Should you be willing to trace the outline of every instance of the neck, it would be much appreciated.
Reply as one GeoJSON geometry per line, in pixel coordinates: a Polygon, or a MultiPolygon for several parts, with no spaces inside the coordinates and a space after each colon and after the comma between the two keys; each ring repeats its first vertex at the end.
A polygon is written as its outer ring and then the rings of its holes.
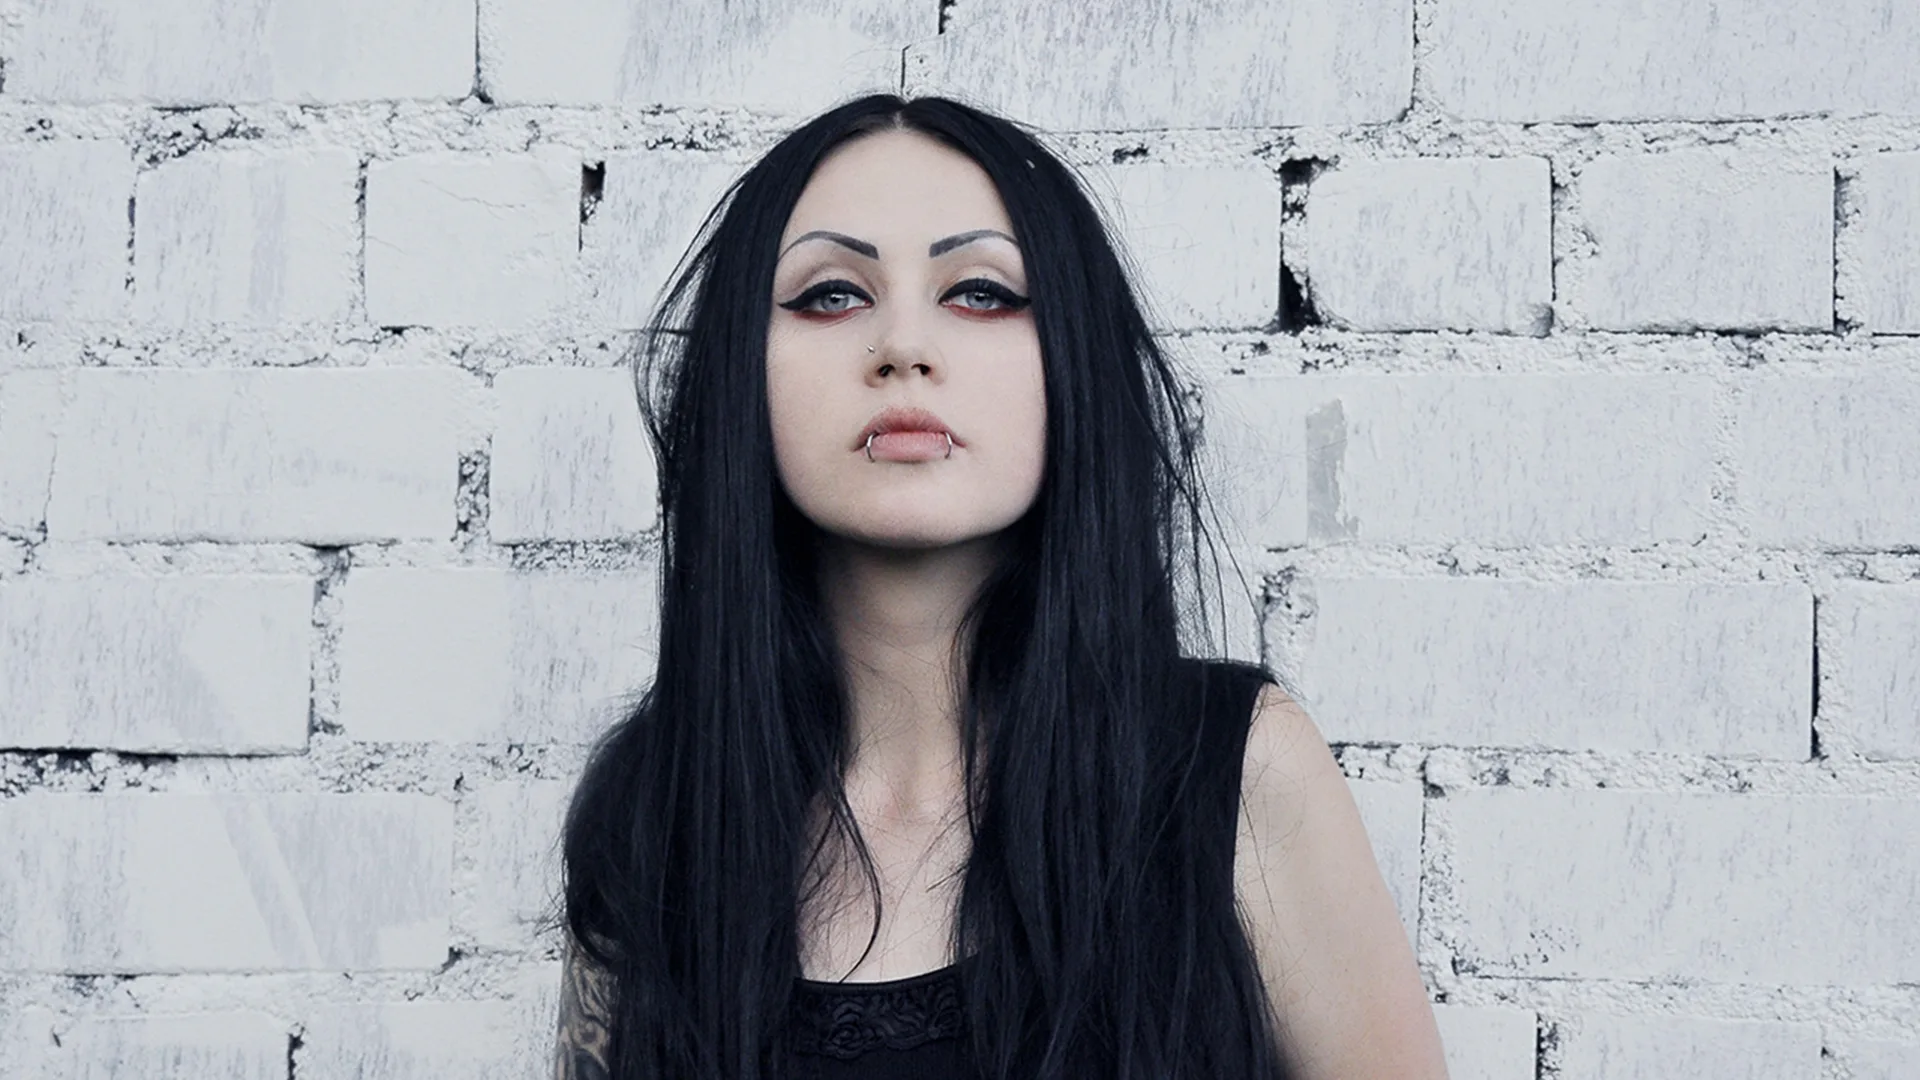
{"type": "Polygon", "coordinates": [[[821,597],[847,668],[852,748],[846,782],[849,797],[888,817],[912,820],[946,813],[960,792],[962,777],[960,720],[965,654],[957,648],[962,619],[997,562],[999,546],[993,537],[931,550],[882,549],[831,539],[823,548],[819,565],[821,597]]]}

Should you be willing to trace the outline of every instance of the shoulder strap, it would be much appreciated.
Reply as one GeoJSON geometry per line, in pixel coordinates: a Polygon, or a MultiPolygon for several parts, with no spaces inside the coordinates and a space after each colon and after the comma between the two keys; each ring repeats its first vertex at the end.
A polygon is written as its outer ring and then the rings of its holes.
{"type": "Polygon", "coordinates": [[[1235,661],[1210,660],[1195,662],[1196,705],[1199,715],[1200,818],[1197,823],[1216,857],[1227,864],[1221,871],[1230,875],[1233,846],[1238,828],[1240,785],[1247,737],[1254,707],[1262,684],[1276,681],[1263,667],[1235,661]]]}

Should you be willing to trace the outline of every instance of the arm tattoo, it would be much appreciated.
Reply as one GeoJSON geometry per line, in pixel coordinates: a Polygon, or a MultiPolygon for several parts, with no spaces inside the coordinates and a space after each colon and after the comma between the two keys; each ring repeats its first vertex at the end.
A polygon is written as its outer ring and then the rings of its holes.
{"type": "Polygon", "coordinates": [[[610,976],[569,943],[563,965],[563,982],[559,1010],[559,1028],[554,1060],[554,1080],[611,1080],[609,1055],[612,991],[610,976]]]}

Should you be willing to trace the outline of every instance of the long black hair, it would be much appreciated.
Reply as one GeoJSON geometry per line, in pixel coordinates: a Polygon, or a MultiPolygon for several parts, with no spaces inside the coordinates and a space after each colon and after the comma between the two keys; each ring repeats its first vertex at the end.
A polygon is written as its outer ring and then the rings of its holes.
{"type": "Polygon", "coordinates": [[[1197,570],[1209,550],[1186,391],[1150,330],[1122,259],[1077,176],[1024,127],[950,99],[873,95],[839,105],[784,137],[729,188],[668,285],[635,352],[637,381],[658,464],[662,517],[659,659],[653,682],[597,744],[569,808],[563,831],[564,923],[583,956],[612,975],[611,1061],[617,1080],[780,1076],[787,1011],[799,970],[797,921],[810,866],[824,848],[817,811],[875,879],[841,784],[849,750],[847,684],[815,587],[814,528],[777,482],[766,393],[765,352],[777,242],[810,175],[834,147],[878,130],[917,131],[969,156],[994,182],[1022,248],[1044,372],[1047,445],[1036,503],[1010,531],[1007,558],[982,589],[964,624],[963,740],[971,849],[954,918],[954,954],[967,957],[963,996],[975,1060],[986,1077],[1279,1077],[1281,1069],[1266,996],[1228,888],[1189,851],[1179,806],[1194,801],[1195,708],[1181,655],[1207,621],[1197,570]]]}

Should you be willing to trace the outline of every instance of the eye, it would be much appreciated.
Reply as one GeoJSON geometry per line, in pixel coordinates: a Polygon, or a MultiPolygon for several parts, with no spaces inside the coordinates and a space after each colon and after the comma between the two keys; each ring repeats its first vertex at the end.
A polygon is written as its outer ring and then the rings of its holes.
{"type": "Polygon", "coordinates": [[[849,298],[857,298],[871,303],[871,297],[850,282],[840,279],[832,279],[818,282],[793,299],[779,304],[782,308],[796,312],[807,311],[825,314],[838,314],[850,310],[852,306],[842,306],[841,302],[849,298]],[[825,307],[814,307],[815,301],[829,300],[825,307]]]}
{"type": "Polygon", "coordinates": [[[941,299],[945,300],[964,296],[969,302],[965,305],[969,310],[988,311],[999,309],[985,305],[997,303],[1003,310],[1018,310],[1027,306],[1030,300],[993,281],[983,278],[972,278],[959,283],[941,299]]]}

